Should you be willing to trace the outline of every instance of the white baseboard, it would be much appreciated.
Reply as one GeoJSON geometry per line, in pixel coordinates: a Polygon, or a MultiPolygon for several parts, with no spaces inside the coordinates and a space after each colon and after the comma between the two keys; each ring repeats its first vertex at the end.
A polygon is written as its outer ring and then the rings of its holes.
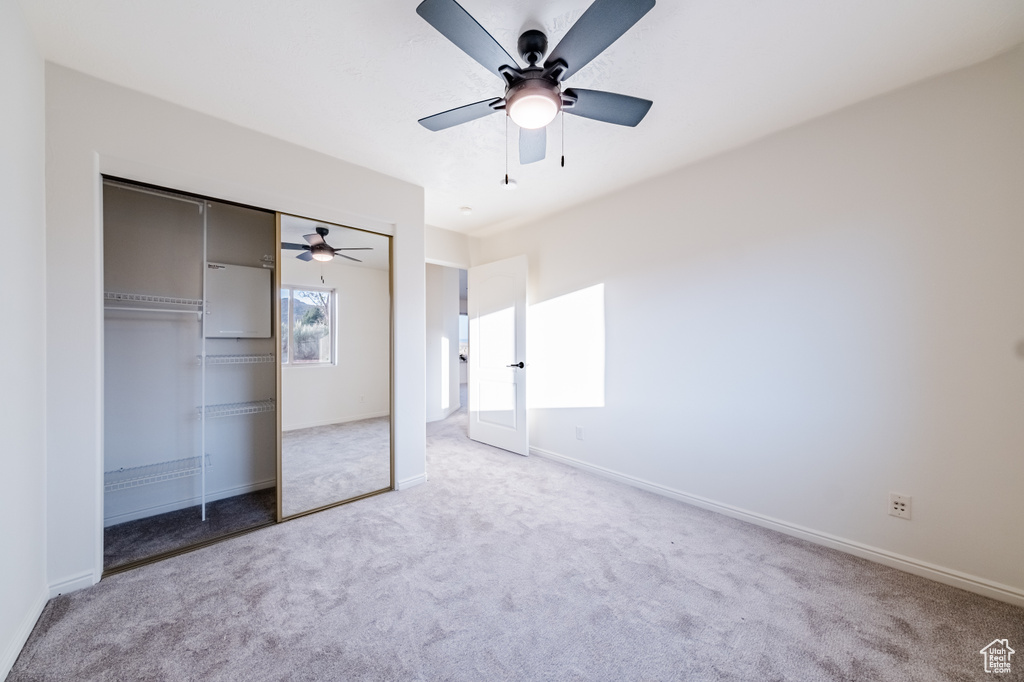
{"type": "Polygon", "coordinates": [[[39,618],[48,601],[48,597],[44,589],[40,589],[39,594],[23,618],[12,638],[7,644],[0,661],[0,680],[6,679],[39,618]]]}
{"type": "Polygon", "coordinates": [[[405,490],[414,486],[426,483],[428,479],[426,472],[422,474],[401,480],[396,482],[396,490],[405,490]]]}
{"type": "Polygon", "coordinates": [[[90,587],[98,581],[97,575],[90,571],[60,581],[49,586],[49,598],[53,598],[65,594],[90,587]]]}
{"type": "MultiPolygon", "coordinates": [[[[135,510],[107,517],[104,520],[104,527],[108,527],[113,525],[182,509],[200,504],[201,500],[199,496],[173,502],[135,510]]],[[[207,503],[234,496],[265,489],[276,485],[276,479],[270,479],[210,493],[206,497],[207,503]]]]}
{"type": "Polygon", "coordinates": [[[1013,587],[844,538],[825,533],[674,489],[553,452],[531,447],[530,452],[541,457],[549,459],[622,483],[789,535],[945,584],[1018,606],[1024,606],[1024,590],[1013,587]]]}
{"type": "Polygon", "coordinates": [[[296,424],[282,425],[282,431],[286,432],[303,429],[329,425],[346,423],[368,419],[390,416],[390,411],[381,411],[349,416],[342,419],[330,419],[313,422],[307,422],[296,424]]]}

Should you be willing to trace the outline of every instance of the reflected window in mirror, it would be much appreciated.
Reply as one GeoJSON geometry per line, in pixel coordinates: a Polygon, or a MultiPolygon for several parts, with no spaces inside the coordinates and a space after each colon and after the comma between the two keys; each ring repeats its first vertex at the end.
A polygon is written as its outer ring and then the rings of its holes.
{"type": "Polygon", "coordinates": [[[301,287],[284,285],[281,289],[281,362],[287,365],[330,365],[334,363],[336,304],[336,298],[334,289],[322,289],[305,286],[301,287]]]}

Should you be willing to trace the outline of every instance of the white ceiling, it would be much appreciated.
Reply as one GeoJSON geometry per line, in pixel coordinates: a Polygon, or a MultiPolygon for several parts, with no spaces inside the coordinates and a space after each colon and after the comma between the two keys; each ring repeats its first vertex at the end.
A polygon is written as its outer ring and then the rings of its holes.
{"type": "MultiPolygon", "coordinates": [[[[515,125],[509,124],[509,170],[520,186],[515,192],[500,188],[505,170],[505,117],[498,114],[441,132],[428,132],[416,119],[503,93],[501,81],[451,44],[414,12],[418,0],[370,2],[363,0],[174,0],[20,0],[45,59],[340,158],[425,187],[427,224],[477,234],[510,226],[600,195],[904,85],[986,59],[1024,41],[1024,1],[1013,0],[663,0],[610,49],[566,82],[570,86],[607,90],[655,100],[649,116],[634,129],[565,116],[566,168],[560,168],[558,122],[549,129],[548,159],[526,167],[518,166],[515,125]]],[[[553,46],[589,4],[589,0],[462,0],[462,5],[513,55],[518,34],[526,28],[544,28],[553,46]]]]}

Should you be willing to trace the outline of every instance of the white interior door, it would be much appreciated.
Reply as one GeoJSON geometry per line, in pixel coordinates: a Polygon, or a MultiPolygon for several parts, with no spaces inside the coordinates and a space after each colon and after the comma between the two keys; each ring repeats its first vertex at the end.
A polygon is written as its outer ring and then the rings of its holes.
{"type": "Polygon", "coordinates": [[[467,306],[469,321],[469,435],[471,439],[526,456],[529,448],[526,409],[525,335],[527,259],[525,255],[472,268],[468,272],[467,306]]]}

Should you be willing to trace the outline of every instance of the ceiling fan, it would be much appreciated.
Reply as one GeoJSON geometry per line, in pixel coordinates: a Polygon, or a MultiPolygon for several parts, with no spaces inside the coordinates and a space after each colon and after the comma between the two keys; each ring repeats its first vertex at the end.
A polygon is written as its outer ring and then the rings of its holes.
{"type": "Polygon", "coordinates": [[[454,0],[423,0],[416,9],[417,13],[464,52],[505,81],[504,97],[487,99],[420,119],[419,123],[430,130],[437,131],[474,120],[502,110],[520,127],[520,163],[525,164],[541,161],[546,155],[546,127],[560,111],[595,120],[627,126],[636,126],[651,108],[652,101],[614,93],[576,88],[561,90],[561,83],[589,63],[640,20],[655,4],[655,0],[595,0],[551,52],[542,66],[537,66],[548,47],[547,37],[541,30],[526,30],[518,39],[518,51],[528,66],[523,69],[473,17],[454,0]]]}
{"type": "Polygon", "coordinates": [[[372,247],[359,247],[333,248],[328,245],[325,240],[329,232],[328,228],[321,226],[317,226],[314,234],[303,235],[308,244],[303,244],[282,242],[281,246],[282,250],[305,250],[296,258],[306,261],[314,260],[321,261],[331,261],[336,255],[357,262],[364,262],[356,258],[337,252],[355,250],[372,250],[372,247]]]}

